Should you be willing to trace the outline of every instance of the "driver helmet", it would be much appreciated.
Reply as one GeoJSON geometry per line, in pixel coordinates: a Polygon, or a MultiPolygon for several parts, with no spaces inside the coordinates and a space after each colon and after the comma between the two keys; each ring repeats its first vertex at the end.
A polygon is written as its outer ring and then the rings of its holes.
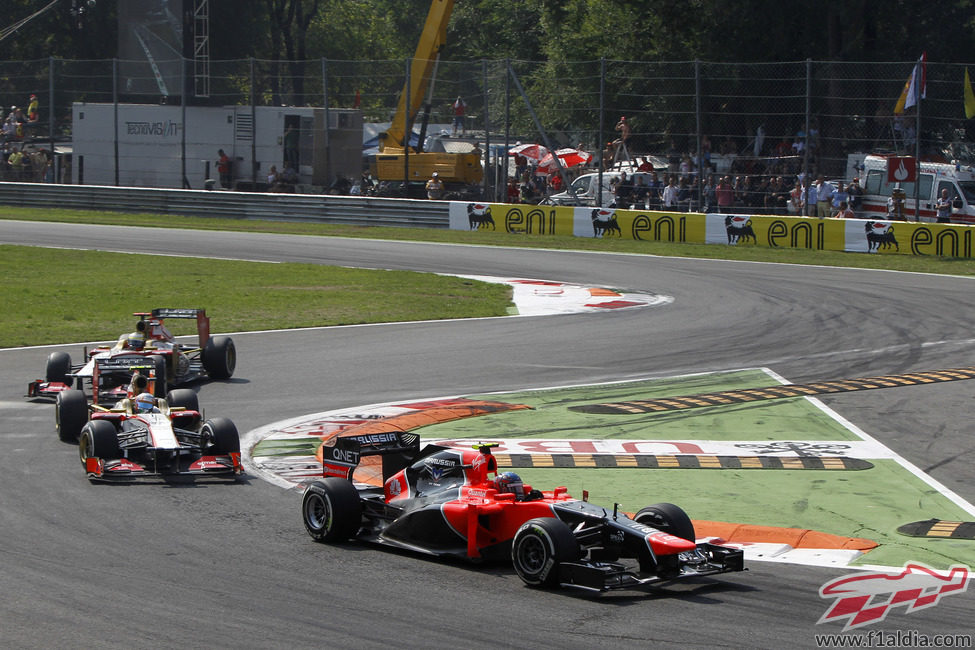
{"type": "Polygon", "coordinates": [[[513,472],[505,472],[498,475],[495,482],[499,493],[511,493],[516,495],[516,499],[520,500],[524,498],[525,494],[524,489],[524,485],[520,477],[513,472]]]}
{"type": "Polygon", "coordinates": [[[145,413],[152,412],[155,406],[155,397],[150,393],[146,392],[138,395],[135,401],[135,411],[138,413],[145,413]]]}
{"type": "Polygon", "coordinates": [[[145,346],[145,336],[140,332],[134,332],[127,338],[127,348],[134,350],[142,350],[145,346]]]}

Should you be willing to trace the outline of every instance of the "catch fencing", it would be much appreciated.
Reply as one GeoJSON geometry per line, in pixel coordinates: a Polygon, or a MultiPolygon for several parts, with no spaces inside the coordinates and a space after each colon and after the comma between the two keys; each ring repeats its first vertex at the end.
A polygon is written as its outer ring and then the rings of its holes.
{"type": "MultiPolygon", "coordinates": [[[[808,61],[760,63],[628,61],[603,59],[584,61],[440,61],[429,95],[429,123],[459,138],[478,142],[488,153],[487,166],[493,178],[485,187],[487,198],[497,198],[502,185],[493,174],[506,149],[518,141],[534,141],[553,146],[578,146],[597,154],[621,134],[615,128],[623,116],[633,131],[626,152],[631,159],[650,154],[679,174],[682,162],[694,166],[709,160],[713,173],[749,176],[810,174],[848,180],[850,154],[875,152],[914,153],[919,141],[921,154],[941,158],[971,160],[972,146],[963,100],[966,65],[927,62],[925,98],[898,116],[893,111],[916,62],[870,62],[808,61]],[[453,133],[454,103],[459,96],[466,103],[465,128],[453,133]]],[[[116,60],[77,61],[54,59],[0,62],[0,107],[26,107],[32,94],[38,97],[40,119],[28,129],[37,145],[70,150],[73,103],[140,103],[191,106],[311,106],[361,110],[365,125],[389,123],[407,75],[409,60],[311,60],[305,61],[211,60],[203,77],[191,60],[157,61],[158,66],[178,82],[166,84],[146,63],[116,60]]],[[[139,168],[139,158],[120,161],[125,168],[139,168]]]]}

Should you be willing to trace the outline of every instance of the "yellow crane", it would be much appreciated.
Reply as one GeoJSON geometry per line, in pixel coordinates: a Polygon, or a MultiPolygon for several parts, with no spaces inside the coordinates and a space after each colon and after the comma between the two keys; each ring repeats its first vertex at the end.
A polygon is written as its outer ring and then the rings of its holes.
{"type": "Polygon", "coordinates": [[[447,186],[459,184],[470,185],[479,183],[483,177],[480,153],[422,152],[423,142],[418,143],[417,147],[410,146],[409,136],[424,100],[424,96],[432,84],[441,50],[445,42],[447,25],[454,5],[454,0],[433,0],[413,59],[410,65],[410,73],[399,99],[397,109],[389,129],[379,137],[379,152],[375,157],[375,176],[381,181],[426,182],[435,171],[447,186]]]}

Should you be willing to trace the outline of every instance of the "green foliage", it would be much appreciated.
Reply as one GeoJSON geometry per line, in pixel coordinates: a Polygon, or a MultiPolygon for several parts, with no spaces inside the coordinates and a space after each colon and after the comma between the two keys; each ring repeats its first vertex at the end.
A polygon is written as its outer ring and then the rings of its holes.
{"type": "MultiPolygon", "coordinates": [[[[310,264],[274,264],[38,248],[0,245],[0,273],[5,279],[0,294],[6,313],[0,324],[0,347],[35,344],[114,339],[131,323],[130,314],[162,306],[206,307],[216,331],[301,327],[504,315],[511,298],[509,287],[452,277],[412,272],[361,270],[310,264]],[[131,278],[157,278],[151,292],[118,290],[132,283],[131,278]],[[70,273],[37,274],[37,268],[71,269],[70,273]]],[[[191,332],[173,331],[177,335],[191,332]]]]}
{"type": "MultiPolygon", "coordinates": [[[[972,0],[947,0],[936,5],[919,0],[894,0],[880,4],[866,0],[826,0],[815,4],[742,0],[732,3],[701,0],[660,0],[651,3],[634,0],[458,0],[455,5],[444,55],[447,59],[591,60],[603,57],[622,60],[782,61],[795,60],[897,61],[912,60],[924,49],[932,62],[967,62],[975,44],[975,16],[972,0]]],[[[236,58],[286,59],[288,54],[345,59],[393,59],[411,56],[430,3],[423,0],[210,0],[210,58],[221,60],[236,58]]],[[[29,60],[54,56],[73,59],[112,58],[117,55],[116,1],[100,0],[80,17],[72,15],[67,1],[30,23],[1,45],[6,60],[29,60]]],[[[19,21],[39,9],[36,0],[8,0],[4,5],[4,23],[19,21]]]]}

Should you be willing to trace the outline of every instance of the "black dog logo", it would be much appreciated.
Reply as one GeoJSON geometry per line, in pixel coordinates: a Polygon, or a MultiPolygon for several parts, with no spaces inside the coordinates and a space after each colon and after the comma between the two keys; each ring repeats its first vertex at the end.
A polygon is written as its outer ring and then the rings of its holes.
{"type": "Polygon", "coordinates": [[[750,239],[753,243],[757,243],[757,239],[752,226],[752,220],[746,217],[729,215],[724,218],[729,245],[750,239]]]}
{"type": "Polygon", "coordinates": [[[492,229],[496,229],[494,221],[491,214],[491,209],[489,205],[471,203],[467,206],[470,228],[471,230],[478,229],[489,224],[492,229]]]}
{"type": "Polygon", "coordinates": [[[868,252],[878,251],[881,249],[889,249],[892,245],[899,253],[899,245],[894,235],[894,229],[892,224],[878,221],[865,221],[865,231],[868,244],[868,252]]]}
{"type": "Polygon", "coordinates": [[[609,233],[614,232],[621,237],[621,229],[618,223],[615,211],[597,208],[592,211],[592,221],[595,238],[609,233]]]}

